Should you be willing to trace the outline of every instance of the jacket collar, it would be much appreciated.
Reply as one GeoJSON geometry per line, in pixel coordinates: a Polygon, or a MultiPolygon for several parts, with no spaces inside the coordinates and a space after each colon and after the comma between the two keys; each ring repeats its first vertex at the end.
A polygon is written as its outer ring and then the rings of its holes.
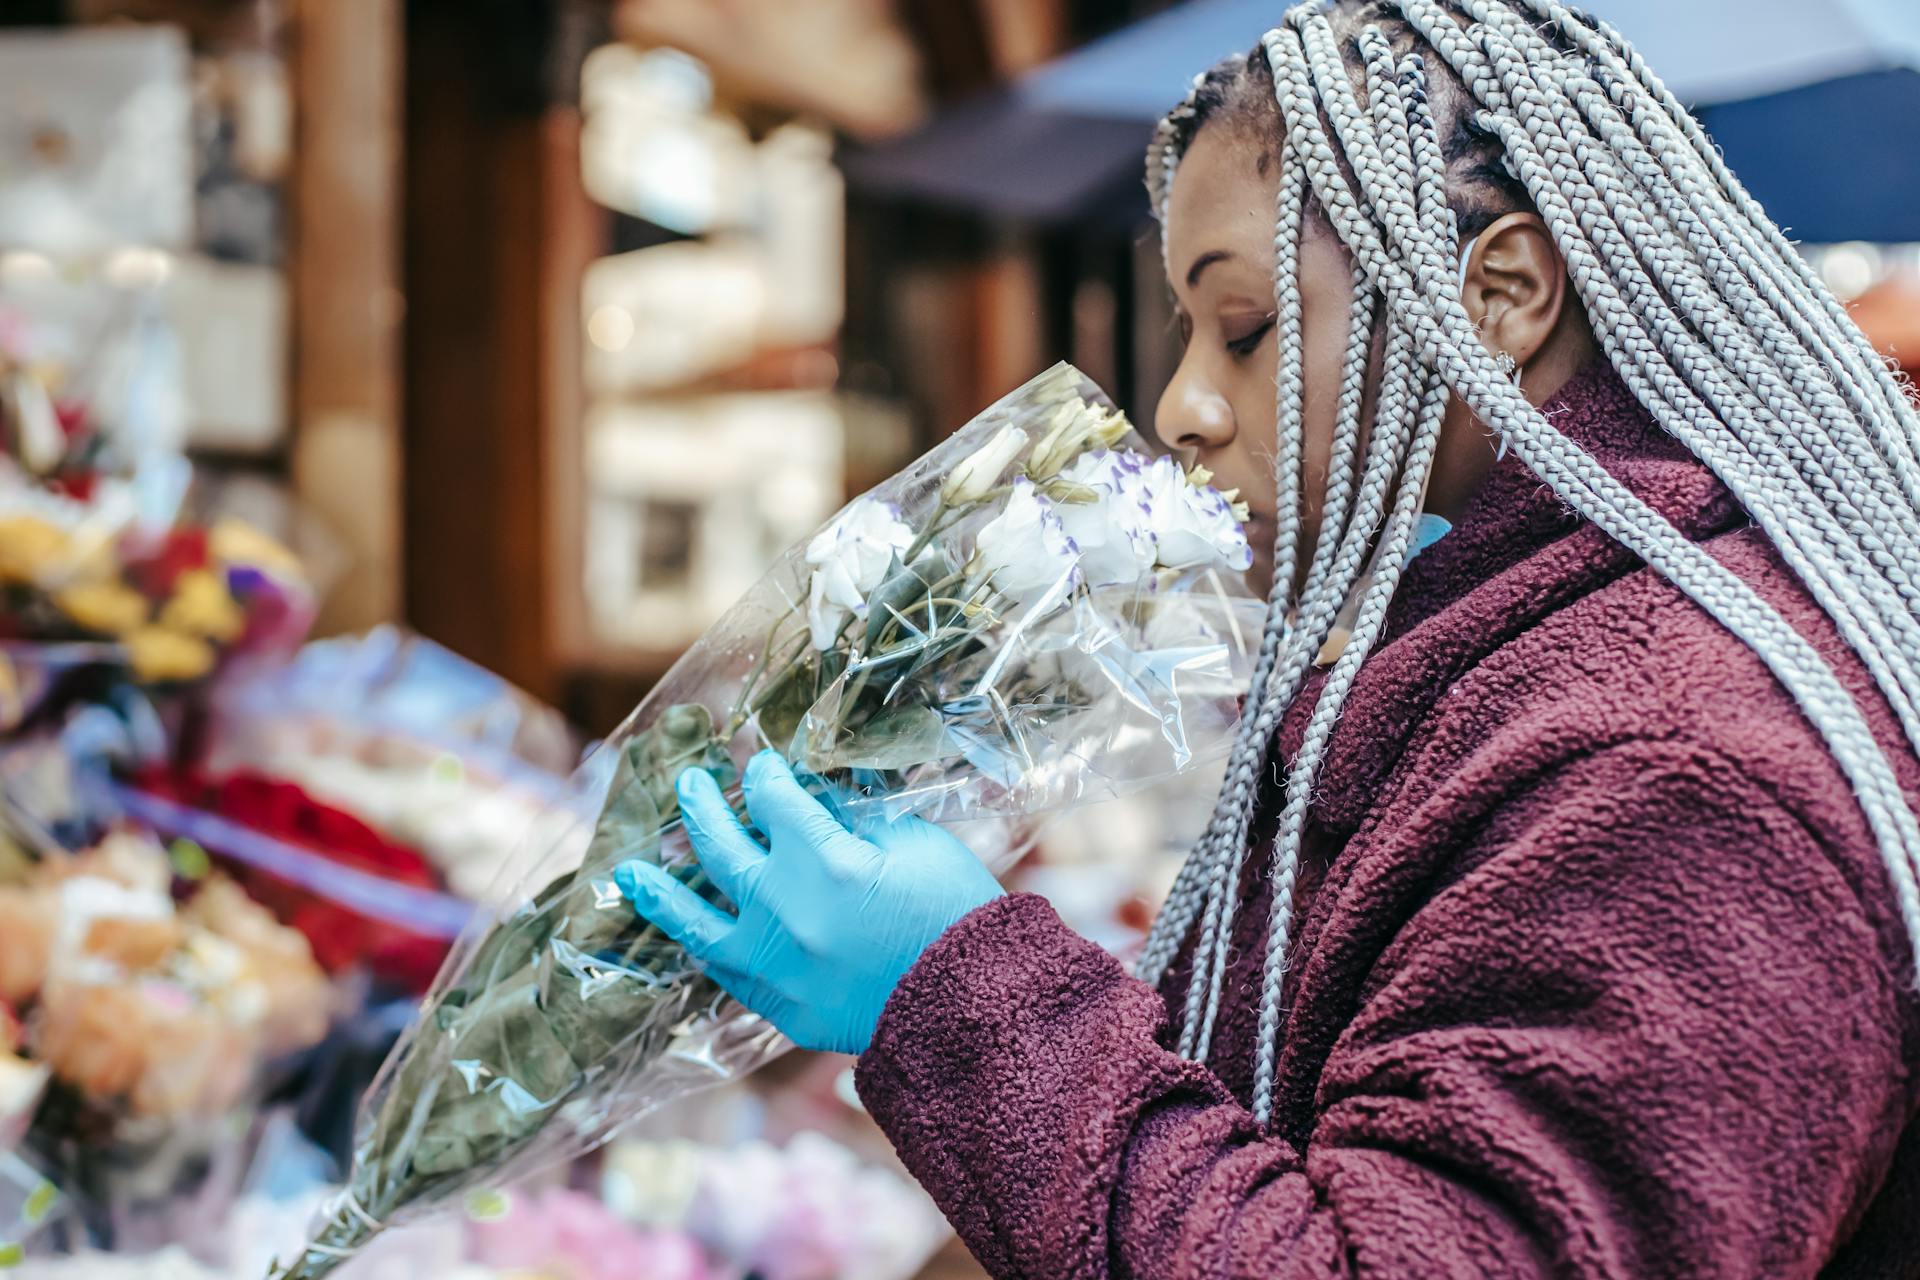
{"type": "MultiPolygon", "coordinates": [[[[1577,515],[1510,452],[1490,474],[1453,530],[1409,565],[1389,611],[1384,642],[1369,659],[1348,698],[1321,772],[1314,813],[1318,822],[1343,839],[1361,823],[1409,738],[1404,728],[1420,720],[1453,681],[1486,656],[1552,613],[1638,567],[1639,560],[1577,515]]],[[[1580,372],[1542,408],[1554,425],[1691,540],[1701,540],[1739,526],[1745,515],[1715,476],[1655,423],[1604,359],[1580,372]]],[[[1284,757],[1295,753],[1324,679],[1324,672],[1309,680],[1283,722],[1277,744],[1284,757]]]]}

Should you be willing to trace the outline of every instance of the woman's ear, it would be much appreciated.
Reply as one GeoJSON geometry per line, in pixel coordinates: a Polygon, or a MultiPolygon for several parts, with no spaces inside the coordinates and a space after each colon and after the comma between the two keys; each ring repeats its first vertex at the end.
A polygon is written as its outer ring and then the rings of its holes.
{"type": "Polygon", "coordinates": [[[1564,262],[1543,219],[1529,212],[1504,215],[1480,235],[1464,274],[1463,301],[1468,317],[1474,322],[1490,352],[1508,354],[1524,369],[1554,336],[1569,300],[1570,286],[1564,262]]]}

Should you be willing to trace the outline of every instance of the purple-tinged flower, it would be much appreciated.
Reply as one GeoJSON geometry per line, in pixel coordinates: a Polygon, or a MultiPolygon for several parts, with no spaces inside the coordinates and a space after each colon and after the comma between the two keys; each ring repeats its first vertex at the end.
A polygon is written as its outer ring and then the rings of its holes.
{"type": "MultiPolygon", "coordinates": [[[[1070,523],[1070,531],[1102,549],[1087,577],[1096,585],[1135,582],[1153,568],[1176,570],[1212,567],[1243,571],[1252,565],[1252,552],[1230,499],[1213,488],[1193,483],[1177,461],[1169,456],[1150,459],[1131,450],[1086,454],[1063,474],[1063,479],[1111,495],[1111,501],[1094,504],[1109,522],[1103,535],[1070,523]]],[[[1095,518],[1088,514],[1077,518],[1091,527],[1095,518]]]]}
{"type": "Polygon", "coordinates": [[[1062,520],[1059,508],[1024,477],[1016,480],[1002,511],[978,533],[972,568],[989,576],[997,591],[1023,606],[1049,596],[1059,600],[1081,583],[1080,551],[1062,520]]]}

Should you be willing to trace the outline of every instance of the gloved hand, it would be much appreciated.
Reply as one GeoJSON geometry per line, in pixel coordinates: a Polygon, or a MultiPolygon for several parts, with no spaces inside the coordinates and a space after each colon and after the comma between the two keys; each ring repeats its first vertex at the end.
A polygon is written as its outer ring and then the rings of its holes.
{"type": "Polygon", "coordinates": [[[655,865],[638,861],[621,864],[614,877],[639,912],[685,948],[719,986],[803,1048],[857,1054],[865,1050],[892,989],[927,948],[960,918],[1004,891],[967,848],[943,830],[919,819],[861,822],[857,835],[800,784],[779,754],[768,751],[750,761],[742,783],[749,816],[771,845],[765,849],[735,818],[713,777],[698,768],[684,772],[677,782],[681,811],[695,852],[708,877],[737,905],[738,917],[726,915],[655,865]]]}

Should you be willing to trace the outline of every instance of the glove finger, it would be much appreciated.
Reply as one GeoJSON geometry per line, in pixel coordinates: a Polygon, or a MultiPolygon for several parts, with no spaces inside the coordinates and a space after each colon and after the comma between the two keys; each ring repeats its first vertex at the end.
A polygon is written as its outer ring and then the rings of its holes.
{"type": "Polygon", "coordinates": [[[765,849],[747,832],[734,815],[716,781],[704,769],[690,768],[678,775],[677,788],[682,818],[693,850],[707,874],[737,907],[744,908],[751,897],[754,883],[767,855],[765,849]]]}
{"type": "Polygon", "coordinates": [[[639,914],[658,927],[698,961],[710,954],[728,938],[736,922],[656,864],[631,860],[616,867],[613,878],[639,914]]]}
{"type": "Polygon", "coordinates": [[[830,781],[816,774],[796,768],[791,771],[803,790],[813,796],[839,825],[858,838],[869,839],[869,832],[884,825],[883,819],[873,806],[861,804],[862,797],[859,792],[844,784],[830,781]]]}
{"type": "Polygon", "coordinates": [[[763,751],[750,760],[745,773],[743,785],[749,813],[756,826],[766,833],[772,846],[778,847],[783,838],[797,841],[811,849],[818,850],[847,835],[847,829],[813,796],[800,784],[785,761],[775,752],[763,751]]]}

